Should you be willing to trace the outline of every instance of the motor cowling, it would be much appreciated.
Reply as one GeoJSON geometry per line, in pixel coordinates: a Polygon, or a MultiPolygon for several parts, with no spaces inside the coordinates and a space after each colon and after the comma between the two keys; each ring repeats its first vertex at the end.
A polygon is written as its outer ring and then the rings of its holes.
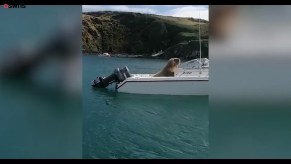
{"type": "Polygon", "coordinates": [[[118,83],[123,81],[127,78],[132,76],[131,75],[127,66],[121,69],[117,68],[116,68],[112,74],[106,77],[98,77],[90,83],[94,87],[101,88],[105,88],[110,84],[114,83],[118,83]]]}

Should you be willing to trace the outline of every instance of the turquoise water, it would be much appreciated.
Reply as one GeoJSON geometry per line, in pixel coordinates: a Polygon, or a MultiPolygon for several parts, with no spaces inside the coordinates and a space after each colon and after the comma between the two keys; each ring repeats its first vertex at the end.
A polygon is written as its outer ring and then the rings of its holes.
{"type": "Polygon", "coordinates": [[[80,98],[70,97],[52,87],[50,88],[46,85],[41,85],[30,80],[19,78],[18,80],[12,80],[0,81],[0,155],[0,159],[23,159],[38,158],[43,159],[58,158],[81,158],[82,152],[82,114],[80,98]]]}
{"type": "MultiPolygon", "coordinates": [[[[61,68],[63,61],[58,61],[58,67],[53,68],[52,63],[56,60],[52,60],[42,63],[40,63],[36,69],[25,76],[9,80],[0,77],[0,159],[42,158],[82,158],[82,115],[80,95],[64,95],[63,88],[55,84],[60,84],[54,73],[39,79],[48,79],[45,84],[39,81],[37,72],[40,74],[47,70],[54,72],[56,69],[62,76],[61,68]]],[[[0,34],[0,66],[11,64],[9,58],[18,58],[17,54],[24,56],[43,46],[46,43],[51,43],[50,38],[56,35],[59,29],[73,22],[81,23],[82,6],[71,6],[60,5],[58,6],[46,5],[28,5],[23,9],[4,9],[2,3],[0,6],[0,20],[2,20],[0,34]],[[6,55],[11,55],[8,59],[6,55]],[[24,52],[23,50],[29,50],[24,52]]],[[[80,77],[76,72],[75,77],[80,77]]],[[[25,63],[27,61],[21,60],[25,63]]]]}
{"type": "Polygon", "coordinates": [[[116,67],[122,67],[126,64],[132,73],[154,73],[164,66],[166,60],[127,58],[107,58],[90,55],[83,55],[83,157],[86,158],[206,158],[208,154],[208,96],[172,96],[150,95],[143,95],[120,93],[115,92],[113,85],[105,89],[95,89],[90,86],[90,81],[99,76],[106,76],[111,74],[116,67]]]}

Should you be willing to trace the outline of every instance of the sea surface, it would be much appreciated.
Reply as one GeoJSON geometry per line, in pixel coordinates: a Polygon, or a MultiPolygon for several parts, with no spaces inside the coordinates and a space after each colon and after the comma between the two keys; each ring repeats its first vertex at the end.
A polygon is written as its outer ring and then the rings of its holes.
{"type": "Polygon", "coordinates": [[[155,59],[100,57],[93,55],[83,55],[83,158],[136,158],[140,159],[157,158],[168,158],[166,159],[181,158],[191,159],[200,158],[207,158],[209,149],[208,138],[208,96],[175,96],[153,95],[145,95],[121,93],[116,92],[113,84],[104,89],[98,89],[90,87],[90,82],[98,76],[107,76],[113,73],[114,69],[118,67],[128,66],[131,73],[154,73],[160,70],[166,64],[166,60],[155,59]]]}
{"type": "MultiPolygon", "coordinates": [[[[65,71],[61,71],[63,61],[53,60],[46,60],[45,62],[41,62],[32,71],[22,76],[18,76],[11,79],[0,77],[0,159],[58,159],[63,158],[67,159],[82,158],[82,113],[80,95],[70,94],[70,96],[64,94],[62,90],[64,85],[60,85],[59,78],[56,72],[64,76],[65,71]],[[56,63],[56,62],[59,67],[53,67],[51,63],[56,63]],[[47,71],[50,74],[42,74],[47,71]]],[[[50,38],[56,36],[60,30],[66,28],[75,22],[80,23],[82,18],[81,16],[82,6],[69,6],[61,5],[57,6],[47,5],[26,5],[26,8],[4,9],[1,3],[0,12],[0,19],[6,21],[1,24],[0,37],[0,66],[7,65],[11,66],[11,59],[17,59],[21,58],[20,62],[26,63],[27,55],[32,54],[46,45],[51,44],[50,38]]],[[[75,77],[80,77],[80,73],[75,73],[75,77]]]]}

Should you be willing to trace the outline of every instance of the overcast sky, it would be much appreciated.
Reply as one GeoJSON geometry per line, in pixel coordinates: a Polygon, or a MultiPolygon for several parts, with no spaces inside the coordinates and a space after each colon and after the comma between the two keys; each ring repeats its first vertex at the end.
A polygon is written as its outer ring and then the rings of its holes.
{"type": "Polygon", "coordinates": [[[208,15],[209,17],[208,6],[209,5],[84,5],[82,6],[83,12],[102,11],[124,11],[133,12],[148,13],[162,15],[170,16],[183,17],[188,17],[199,18],[199,10],[200,12],[200,18],[202,19],[209,20],[208,15]]]}

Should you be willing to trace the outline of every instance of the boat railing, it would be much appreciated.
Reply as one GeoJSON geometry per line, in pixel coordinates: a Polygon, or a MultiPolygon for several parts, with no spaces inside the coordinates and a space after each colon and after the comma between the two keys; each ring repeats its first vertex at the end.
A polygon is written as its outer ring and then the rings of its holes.
{"type": "Polygon", "coordinates": [[[201,66],[202,70],[204,68],[208,68],[209,66],[208,59],[206,58],[201,58],[204,60],[200,61],[199,59],[193,59],[189,61],[185,62],[180,65],[180,68],[187,69],[200,69],[201,66]]]}

